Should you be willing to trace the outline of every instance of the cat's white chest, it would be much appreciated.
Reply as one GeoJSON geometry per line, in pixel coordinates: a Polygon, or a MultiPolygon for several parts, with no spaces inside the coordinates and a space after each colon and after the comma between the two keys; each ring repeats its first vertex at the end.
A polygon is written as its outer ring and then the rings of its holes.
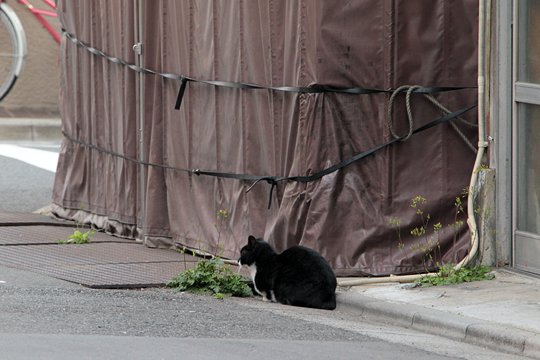
{"type": "Polygon", "coordinates": [[[253,282],[254,283],[255,283],[255,279],[257,271],[256,265],[254,262],[253,264],[248,266],[250,273],[251,278],[253,282]]]}
{"type": "Polygon", "coordinates": [[[264,301],[271,301],[276,302],[276,299],[273,290],[270,290],[270,294],[271,298],[268,298],[266,293],[262,292],[257,288],[255,280],[257,269],[256,265],[255,263],[249,266],[248,266],[253,283],[255,291],[260,295],[262,296],[264,301]]]}

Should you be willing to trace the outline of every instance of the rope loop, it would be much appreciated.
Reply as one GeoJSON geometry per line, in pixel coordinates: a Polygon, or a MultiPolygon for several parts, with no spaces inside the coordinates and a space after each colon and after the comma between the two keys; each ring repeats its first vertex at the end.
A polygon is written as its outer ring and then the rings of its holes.
{"type": "Polygon", "coordinates": [[[412,135],[414,130],[414,125],[413,121],[412,110],[410,100],[411,94],[416,90],[423,87],[416,85],[402,85],[393,91],[390,98],[388,107],[387,116],[387,124],[389,131],[394,139],[400,139],[400,141],[405,141],[409,139],[412,135]],[[395,131],[393,127],[393,114],[394,102],[396,97],[399,93],[405,91],[406,107],[408,123],[408,131],[407,135],[403,136],[399,136],[395,131]]]}
{"type": "MultiPolygon", "coordinates": [[[[440,110],[443,115],[447,115],[451,113],[451,111],[443,105],[431,94],[422,92],[422,86],[414,85],[402,85],[394,90],[391,95],[389,100],[387,114],[387,127],[391,135],[395,140],[406,141],[411,137],[414,131],[414,126],[411,102],[411,94],[420,89],[419,93],[423,94],[423,97],[438,109],[440,110]],[[396,96],[401,92],[405,92],[405,100],[408,124],[409,129],[407,135],[403,136],[400,136],[395,132],[393,124],[394,104],[396,96]]],[[[449,123],[451,127],[470,149],[475,153],[478,152],[476,148],[457,126],[454,122],[450,121],[449,123]]],[[[472,127],[478,126],[467,121],[460,116],[456,117],[463,123],[472,127]]]]}

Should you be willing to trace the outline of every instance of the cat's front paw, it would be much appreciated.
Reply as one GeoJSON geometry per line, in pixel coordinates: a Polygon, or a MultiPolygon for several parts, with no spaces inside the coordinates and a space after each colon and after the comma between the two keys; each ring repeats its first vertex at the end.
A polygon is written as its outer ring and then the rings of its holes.
{"type": "Polygon", "coordinates": [[[266,294],[262,295],[264,303],[265,302],[277,302],[275,295],[273,290],[269,291],[271,292],[266,292],[264,293],[266,294]]]}

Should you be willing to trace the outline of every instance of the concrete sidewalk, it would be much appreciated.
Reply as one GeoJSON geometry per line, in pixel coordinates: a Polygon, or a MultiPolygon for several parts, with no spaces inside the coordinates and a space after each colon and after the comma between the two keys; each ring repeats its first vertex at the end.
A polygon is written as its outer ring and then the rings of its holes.
{"type": "Polygon", "coordinates": [[[359,286],[338,294],[338,303],[352,310],[360,312],[368,319],[416,329],[425,332],[484,346],[490,348],[533,358],[540,359],[540,278],[525,275],[506,270],[497,270],[495,280],[467,283],[458,285],[424,288],[398,283],[359,286]]]}
{"type": "Polygon", "coordinates": [[[59,142],[62,140],[63,136],[61,132],[61,120],[58,118],[0,118],[0,141],[19,142],[59,142]]]}

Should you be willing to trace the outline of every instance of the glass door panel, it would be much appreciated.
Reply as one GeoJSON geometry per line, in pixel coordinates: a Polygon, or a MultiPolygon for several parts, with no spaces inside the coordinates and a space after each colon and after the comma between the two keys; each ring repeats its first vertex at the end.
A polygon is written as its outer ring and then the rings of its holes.
{"type": "Polygon", "coordinates": [[[517,69],[518,81],[530,83],[540,83],[540,1],[536,0],[518,0],[518,29],[518,60],[517,69]]]}
{"type": "Polygon", "coordinates": [[[540,125],[540,105],[523,104],[518,104],[518,152],[516,160],[517,164],[517,229],[533,233],[540,234],[540,125]]]}
{"type": "Polygon", "coordinates": [[[520,269],[540,274],[540,1],[528,0],[517,1],[515,18],[517,26],[515,28],[516,49],[514,89],[514,152],[513,157],[514,167],[514,197],[514,266],[520,269]]]}

